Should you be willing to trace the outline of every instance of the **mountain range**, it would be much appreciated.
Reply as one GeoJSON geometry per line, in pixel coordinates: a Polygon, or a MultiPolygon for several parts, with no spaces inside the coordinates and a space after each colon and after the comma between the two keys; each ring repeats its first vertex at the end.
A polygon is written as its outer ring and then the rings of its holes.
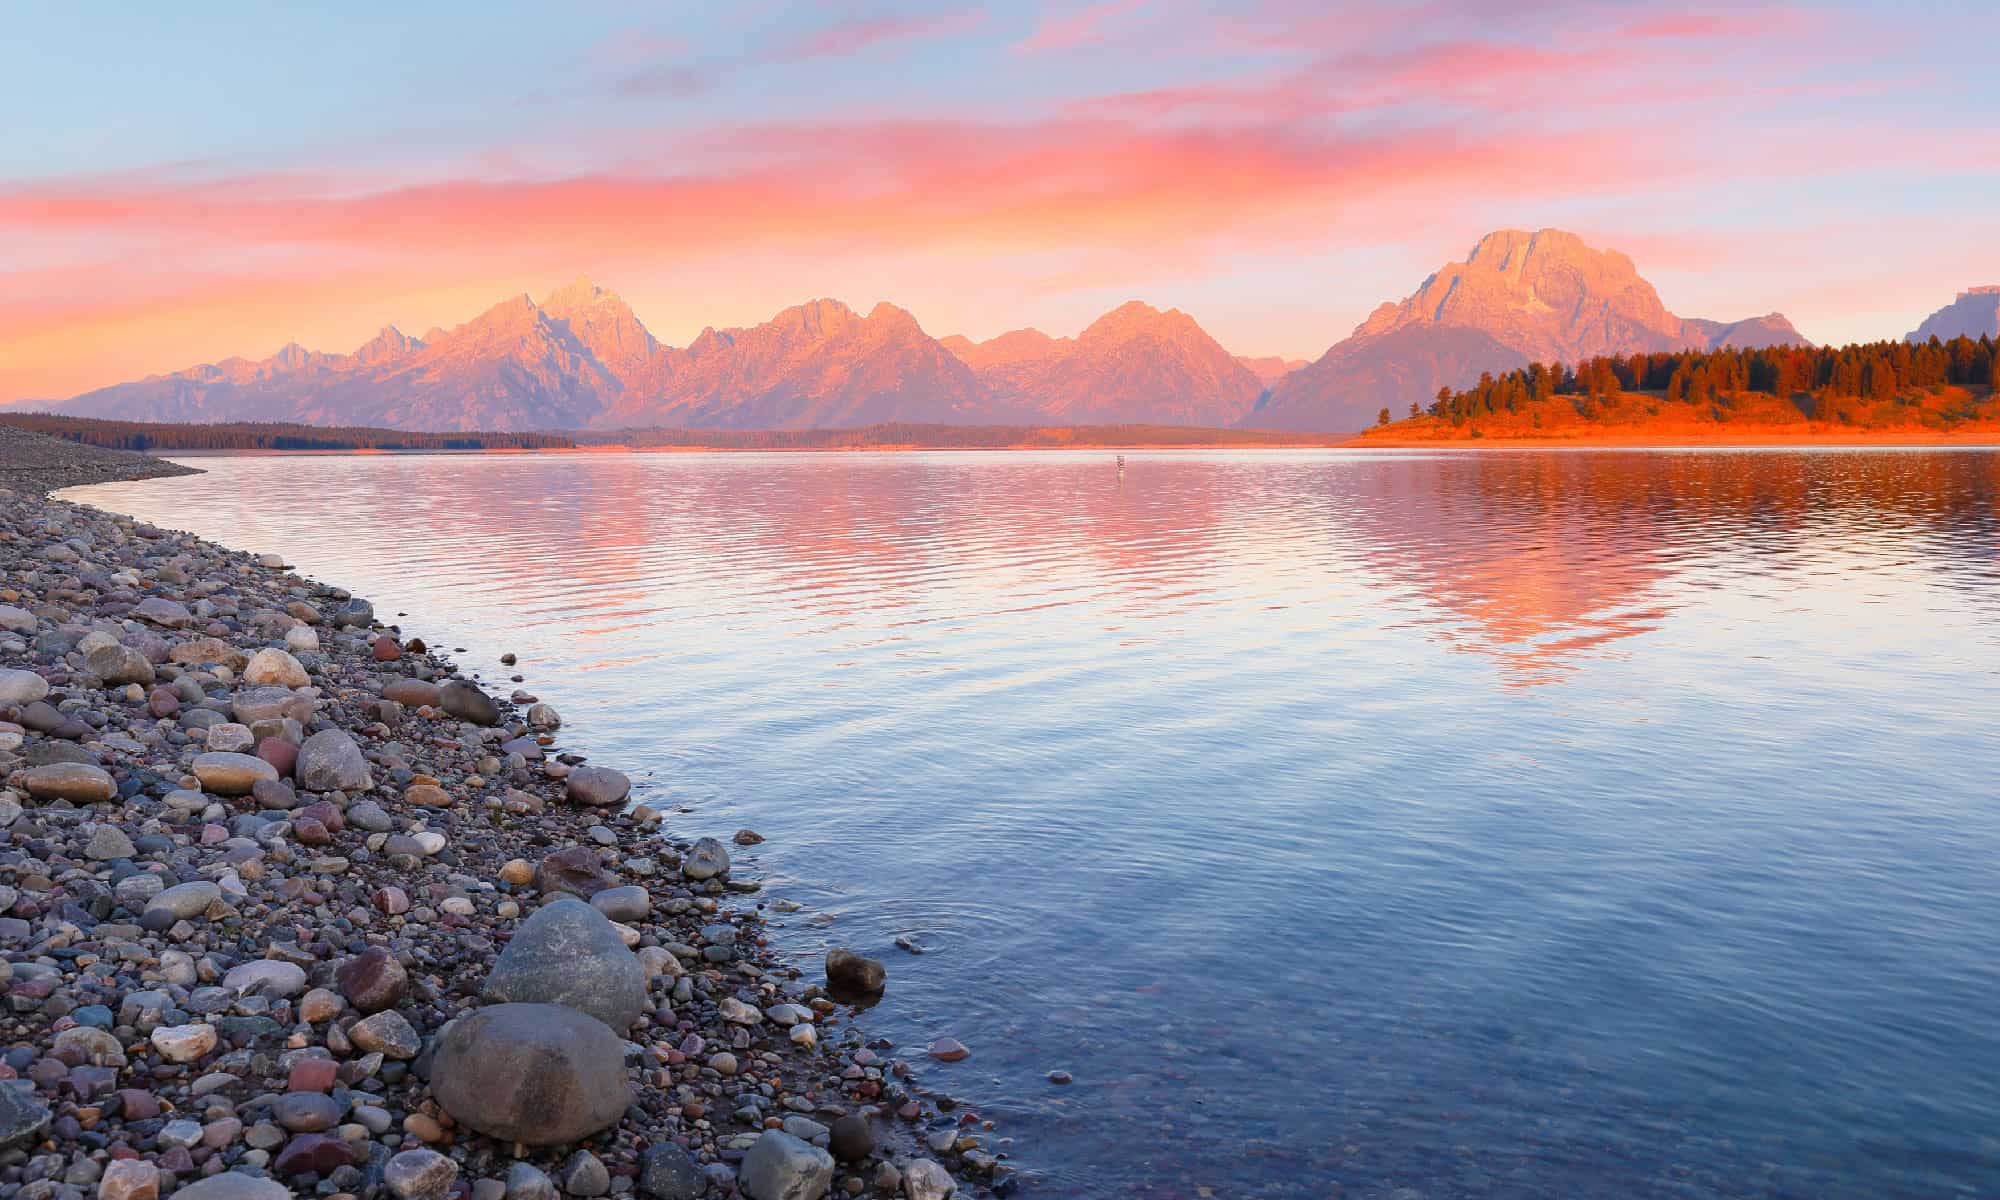
{"type": "Polygon", "coordinates": [[[1598,355],[1736,346],[1810,343],[1779,313],[1728,323],[1674,316],[1624,253],[1594,250],[1573,234],[1547,228],[1534,233],[1506,229],[1483,237],[1463,262],[1445,264],[1404,301],[1381,304],[1349,337],[1273,386],[1247,422],[1255,426],[1284,429],[1359,429],[1371,424],[1380,407],[1399,413],[1411,402],[1427,403],[1440,387],[1464,388],[1487,371],[1497,374],[1536,362],[1575,362],[1598,355]]]}
{"type": "MultiPolygon", "coordinates": [[[[138,421],[280,421],[425,430],[805,429],[901,422],[969,424],[1162,424],[1341,432],[1370,426],[1381,407],[1394,410],[1531,362],[1575,362],[1596,354],[1809,343],[1780,313],[1729,322],[1678,317],[1621,252],[1594,249],[1569,232],[1546,230],[1489,233],[1463,261],[1445,264],[1404,300],[1379,305],[1353,332],[1310,363],[1234,356],[1186,313],[1133,301],[1106,313],[1073,338],[1022,328],[984,341],[928,335],[909,312],[885,302],[862,314],[830,298],[797,305],[754,327],[704,330],[684,348],[660,344],[620,297],[581,278],[536,302],[524,294],[504,301],[463,325],[413,338],[390,326],[350,354],[325,354],[290,345],[260,362],[237,358],[95,390],[34,408],[74,415],[138,421]]],[[[2000,288],[1976,288],[1928,320],[1911,338],[2000,327],[2000,288]]]]}
{"type": "Polygon", "coordinates": [[[1905,336],[1910,343],[1923,342],[1934,336],[1944,341],[1961,335],[1976,338],[1983,336],[2000,336],[2000,286],[1989,285],[1971,288],[1958,294],[1954,302],[1934,312],[1914,331],[1905,336]]]}

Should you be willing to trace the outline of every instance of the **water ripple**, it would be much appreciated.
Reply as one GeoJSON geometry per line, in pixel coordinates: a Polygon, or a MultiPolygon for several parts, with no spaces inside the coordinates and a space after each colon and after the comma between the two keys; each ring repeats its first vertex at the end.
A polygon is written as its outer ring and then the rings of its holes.
{"type": "Polygon", "coordinates": [[[840,942],[888,957],[892,984],[870,1028],[908,1046],[951,1032],[974,1056],[920,1073],[1001,1120],[1037,1193],[1065,1197],[1476,1197],[1866,1197],[2000,1194],[2000,1034],[1989,1017],[2000,983],[2000,809],[1992,776],[2000,735],[2000,456],[1990,452],[1128,453],[1126,474],[1090,454],[682,455],[201,459],[208,476],[88,488],[87,499],[242,547],[280,550],[310,573],[352,587],[491,676],[504,650],[596,756],[632,769],[638,793],[689,835],[753,826],[771,839],[742,858],[807,911],[779,918],[778,935],[803,956],[840,942]]]}

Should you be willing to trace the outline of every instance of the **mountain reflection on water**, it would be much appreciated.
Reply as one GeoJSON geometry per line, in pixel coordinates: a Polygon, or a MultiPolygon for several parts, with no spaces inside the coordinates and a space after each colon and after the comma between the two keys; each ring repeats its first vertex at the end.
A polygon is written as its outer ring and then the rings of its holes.
{"type": "Polygon", "coordinates": [[[570,744],[620,768],[688,835],[754,827],[771,840],[739,857],[808,910],[779,927],[802,957],[838,942],[888,957],[891,986],[868,1026],[909,1050],[948,1032],[974,1053],[919,1074],[997,1120],[1034,1193],[1083,1197],[1574,1196],[1927,1196],[2000,1192],[2000,1036],[1989,1017],[2000,978],[2000,787],[2000,454],[1977,450],[1127,454],[1122,479],[1110,453],[201,458],[207,476],[82,489],[76,497],[288,559],[361,595],[490,676],[503,650],[565,714],[570,744]]]}

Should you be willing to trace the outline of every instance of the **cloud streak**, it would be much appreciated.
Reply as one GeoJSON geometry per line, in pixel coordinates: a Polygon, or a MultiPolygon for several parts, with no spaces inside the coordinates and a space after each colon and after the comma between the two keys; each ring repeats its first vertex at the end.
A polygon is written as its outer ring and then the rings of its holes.
{"type": "MultiPolygon", "coordinates": [[[[1165,300],[1251,311],[1234,278],[1270,280],[1299,260],[1366,251],[1376,275],[1337,268],[1285,282],[1264,326],[1238,326],[1240,348],[1311,355],[1492,226],[1570,223],[1616,245],[1620,234],[1730,246],[1713,271],[1758,312],[1787,303],[1756,251],[1759,233],[1866,224],[1840,205],[1904,205],[1855,188],[1856,171],[1978,194],[1966,173],[2000,171],[1983,129],[1939,83],[1888,29],[1861,28],[1789,7],[1700,8],[1555,0],[1498,6],[1461,0],[1328,6],[1283,0],[1242,8],[1110,0],[1044,10],[1030,29],[970,10],[879,12],[824,24],[612,31],[556,54],[537,103],[438,148],[387,132],[367,159],[305,148],[277,169],[230,169],[227,159],[49,178],[0,176],[0,397],[55,394],[292,338],[341,349],[387,319],[462,319],[483,300],[588,269],[611,280],[651,279],[676,319],[718,296],[747,321],[819,291],[893,299],[952,328],[1006,329],[1098,303],[1172,286],[1165,300]],[[858,92],[853,68],[895,62],[858,92]],[[1828,147],[1867,145],[1865,160],[1828,147]]],[[[1960,235],[1974,245],[2000,218],[1973,217],[1960,235]]],[[[1820,295],[1851,294],[1821,275],[1820,295]]]]}
{"type": "Polygon", "coordinates": [[[888,14],[844,21],[823,27],[790,42],[775,56],[781,60],[806,60],[820,58],[842,58],[868,53],[886,45],[951,37],[970,31],[981,24],[984,15],[977,9],[968,8],[924,13],[888,14]]]}
{"type": "Polygon", "coordinates": [[[1025,52],[1060,51],[1101,44],[1110,38],[1110,29],[1119,19],[1142,9],[1146,0],[1101,0],[1073,12],[1058,16],[1046,16],[1031,34],[1016,44],[1016,49],[1025,52]]]}

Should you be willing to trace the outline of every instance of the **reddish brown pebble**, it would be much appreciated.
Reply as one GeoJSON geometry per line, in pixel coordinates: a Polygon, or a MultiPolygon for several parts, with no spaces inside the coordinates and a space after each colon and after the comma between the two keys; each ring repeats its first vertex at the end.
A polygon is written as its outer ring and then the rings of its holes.
{"type": "Polygon", "coordinates": [[[259,742],[256,748],[256,756],[271,765],[282,776],[290,776],[297,761],[298,746],[282,738],[266,738],[259,742]]]}
{"type": "Polygon", "coordinates": [[[312,819],[318,821],[331,833],[339,833],[345,829],[345,817],[339,809],[328,801],[319,801],[298,810],[298,816],[312,819]]]}
{"type": "Polygon", "coordinates": [[[323,1176],[342,1166],[351,1165],[360,1160],[360,1153],[340,1139],[317,1133],[307,1133],[292,1138],[270,1164],[273,1174],[286,1179],[308,1172],[323,1176]]]}
{"type": "Polygon", "coordinates": [[[296,1061],[288,1077],[288,1090],[294,1092],[329,1092],[337,1079],[338,1063],[330,1058],[308,1058],[296,1061]]]}

